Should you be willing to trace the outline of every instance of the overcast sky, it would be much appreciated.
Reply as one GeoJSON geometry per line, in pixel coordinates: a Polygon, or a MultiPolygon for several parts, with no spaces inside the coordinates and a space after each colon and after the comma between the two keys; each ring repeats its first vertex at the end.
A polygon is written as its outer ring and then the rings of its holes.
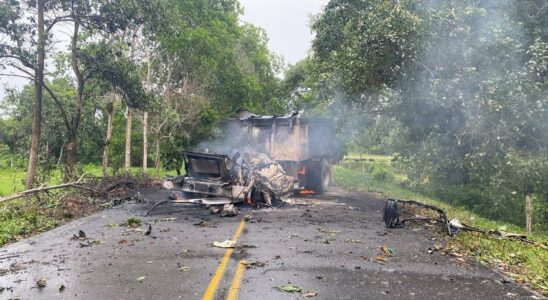
{"type": "Polygon", "coordinates": [[[309,27],[310,16],[318,14],[327,2],[327,0],[239,0],[244,8],[244,13],[242,20],[256,25],[266,30],[269,40],[269,46],[270,50],[277,54],[282,55],[285,59],[286,63],[293,64],[305,57],[306,54],[310,47],[310,43],[313,37],[309,27]]]}
{"type": "MultiPolygon", "coordinates": [[[[239,0],[244,9],[244,14],[242,20],[256,25],[266,30],[269,40],[268,47],[275,53],[283,56],[287,64],[293,64],[305,57],[310,47],[310,44],[313,37],[309,27],[310,16],[314,15],[319,13],[324,5],[329,1],[326,0],[239,0]]],[[[19,88],[25,84],[25,80],[17,78],[0,76],[0,100],[5,96],[5,85],[19,88]]]]}

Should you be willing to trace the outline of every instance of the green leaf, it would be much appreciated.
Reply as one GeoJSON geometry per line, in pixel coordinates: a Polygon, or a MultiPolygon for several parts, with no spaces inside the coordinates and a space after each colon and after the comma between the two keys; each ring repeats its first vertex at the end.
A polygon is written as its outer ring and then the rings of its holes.
{"type": "Polygon", "coordinates": [[[274,287],[276,289],[283,292],[294,293],[301,292],[302,290],[302,288],[298,286],[291,284],[285,284],[287,285],[283,285],[274,287]]]}

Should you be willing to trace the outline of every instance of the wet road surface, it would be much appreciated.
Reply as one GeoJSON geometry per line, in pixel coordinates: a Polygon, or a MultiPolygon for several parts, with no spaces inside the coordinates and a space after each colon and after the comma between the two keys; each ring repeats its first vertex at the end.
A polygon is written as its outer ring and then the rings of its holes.
{"type": "Polygon", "coordinates": [[[52,230],[1,248],[0,257],[15,256],[0,260],[0,299],[302,299],[306,294],[315,299],[539,299],[527,290],[507,281],[497,273],[474,262],[436,252],[429,254],[426,249],[440,243],[445,236],[434,228],[423,225],[387,230],[381,220],[383,202],[347,194],[337,189],[326,195],[295,198],[296,203],[282,208],[256,210],[244,209],[234,218],[222,218],[199,206],[160,206],[147,217],[142,216],[154,203],[166,199],[167,191],[151,189],[142,192],[149,203],[128,203],[64,225],[52,230]],[[137,228],[119,226],[131,216],[153,225],[151,235],[144,235],[148,227],[145,223],[137,228]],[[234,249],[223,249],[210,246],[215,240],[220,242],[237,237],[240,246],[234,249]],[[298,293],[286,293],[273,288],[290,283],[303,289],[298,293]],[[70,238],[80,230],[86,232],[87,240],[70,238]],[[394,253],[382,256],[381,245],[394,253]],[[38,287],[36,282],[43,278],[45,287],[38,287]],[[208,219],[205,227],[194,225],[208,219]]]}

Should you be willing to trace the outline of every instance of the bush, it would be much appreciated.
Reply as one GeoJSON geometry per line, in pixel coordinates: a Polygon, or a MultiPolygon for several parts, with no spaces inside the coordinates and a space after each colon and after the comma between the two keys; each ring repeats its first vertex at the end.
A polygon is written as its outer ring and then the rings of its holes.
{"type": "Polygon", "coordinates": [[[372,176],[374,180],[381,181],[393,181],[394,179],[393,171],[389,169],[389,167],[381,163],[372,163],[369,168],[371,175],[372,176]]]}

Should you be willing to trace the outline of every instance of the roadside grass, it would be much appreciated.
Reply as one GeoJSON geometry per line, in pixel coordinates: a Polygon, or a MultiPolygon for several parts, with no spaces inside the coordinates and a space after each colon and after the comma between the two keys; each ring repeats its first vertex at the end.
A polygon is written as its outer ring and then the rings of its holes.
{"type": "Polygon", "coordinates": [[[25,173],[19,170],[15,169],[0,169],[0,196],[8,195],[18,191],[22,190],[24,186],[23,182],[24,180],[25,173]]]}
{"type": "Polygon", "coordinates": [[[52,208],[51,204],[43,203],[33,198],[29,198],[27,199],[17,200],[4,204],[0,205],[0,246],[1,246],[11,241],[14,241],[31,234],[44,231],[52,228],[58,225],[62,220],[58,219],[50,213],[52,208]]]}
{"type": "MultiPolygon", "coordinates": [[[[0,168],[0,197],[5,196],[24,190],[25,170],[12,168],[0,168]]],[[[84,174],[92,176],[102,176],[102,170],[101,166],[91,164],[80,166],[84,174]]],[[[47,185],[53,185],[62,183],[63,177],[63,170],[59,169],[54,169],[47,183],[47,185]]],[[[176,176],[175,171],[168,171],[164,169],[161,169],[158,177],[162,178],[166,176],[176,176]]],[[[142,167],[132,167],[130,170],[130,174],[135,176],[142,174],[142,167]]],[[[147,174],[152,176],[156,176],[156,172],[154,168],[149,168],[147,174]]],[[[111,170],[108,174],[112,174],[111,170]]]]}
{"type": "MultiPolygon", "coordinates": [[[[0,203],[0,246],[10,242],[16,241],[22,238],[51,229],[66,221],[86,215],[100,208],[93,203],[92,199],[72,195],[63,191],[58,191],[24,198],[4,203],[0,203]]],[[[24,190],[24,180],[25,174],[24,170],[20,170],[8,168],[0,169],[0,197],[12,194],[16,192],[24,190]]],[[[93,176],[102,176],[102,171],[101,166],[91,165],[86,165],[81,167],[85,174],[93,176]]],[[[62,170],[54,170],[48,182],[48,185],[58,184],[62,182],[62,170]]],[[[138,176],[142,173],[142,169],[138,167],[131,168],[131,175],[138,176]]],[[[161,170],[159,177],[161,178],[167,175],[175,175],[174,172],[161,170]]],[[[149,168],[148,174],[155,177],[156,173],[153,168],[149,168]]]]}
{"type": "MultiPolygon", "coordinates": [[[[505,231],[523,234],[525,229],[499,221],[484,218],[464,208],[447,204],[441,200],[419,193],[408,188],[402,183],[406,178],[390,165],[391,156],[382,157],[365,155],[362,156],[369,158],[365,161],[353,161],[355,154],[341,164],[334,167],[335,181],[338,186],[359,193],[378,193],[384,198],[393,198],[405,200],[415,200],[422,203],[436,206],[444,210],[451,219],[455,218],[468,225],[487,230],[495,230],[500,229],[505,231]]],[[[446,239],[445,251],[450,254],[455,252],[473,256],[478,260],[504,273],[516,281],[527,285],[547,296],[548,294],[548,250],[538,245],[533,245],[511,240],[506,240],[471,232],[461,232],[455,237],[446,239]]],[[[533,241],[546,244],[548,240],[548,234],[544,232],[538,232],[529,237],[533,241]]]]}

